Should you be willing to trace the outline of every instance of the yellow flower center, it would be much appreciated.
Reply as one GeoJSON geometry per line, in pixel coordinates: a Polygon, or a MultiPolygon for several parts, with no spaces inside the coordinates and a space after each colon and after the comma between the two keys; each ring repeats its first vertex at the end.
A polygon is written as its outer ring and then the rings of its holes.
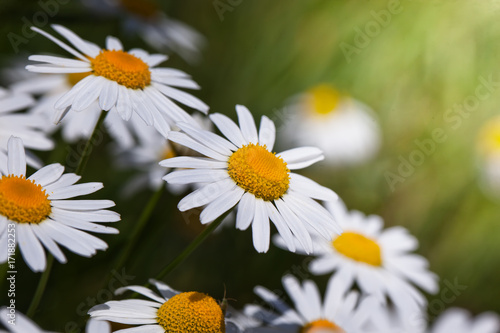
{"type": "Polygon", "coordinates": [[[148,66],[144,61],[137,57],[124,51],[110,50],[103,50],[93,59],[91,59],[91,63],[94,74],[98,76],[102,76],[110,80],[116,81],[119,84],[131,89],[142,89],[149,85],[151,81],[151,73],[148,66]]]}
{"type": "Polygon", "coordinates": [[[288,190],[289,184],[289,170],[286,163],[283,159],[268,151],[265,146],[257,145],[251,143],[235,151],[230,157],[228,163],[228,172],[231,178],[235,181],[237,185],[259,198],[269,201],[278,199],[288,190]]]}
{"type": "Polygon", "coordinates": [[[204,333],[221,333],[225,332],[225,326],[224,315],[221,308],[217,302],[211,297],[202,293],[194,292],[185,292],[180,294],[176,295],[171,298],[160,307],[157,313],[157,318],[158,324],[164,328],[165,332],[172,333],[178,332],[181,333],[191,332],[204,333]]]}
{"type": "Polygon", "coordinates": [[[22,223],[39,223],[45,220],[51,214],[51,204],[45,191],[42,186],[34,183],[34,181],[26,179],[24,176],[17,176],[11,175],[9,176],[3,176],[0,180],[0,214],[15,222],[22,223]]]}
{"type": "Polygon", "coordinates": [[[375,241],[355,232],[344,232],[333,241],[332,243],[335,249],[340,253],[354,260],[376,266],[381,266],[382,262],[380,246],[375,241]]]}
{"type": "Polygon", "coordinates": [[[314,87],[308,91],[309,97],[308,99],[312,109],[316,114],[325,115],[329,114],[335,111],[338,106],[341,99],[341,94],[331,86],[326,84],[322,84],[314,87]]]}
{"type": "Polygon", "coordinates": [[[91,72],[87,72],[83,73],[71,73],[67,74],[67,82],[70,86],[74,86],[75,85],[80,81],[91,74],[91,72]]]}
{"type": "Polygon", "coordinates": [[[314,321],[313,321],[302,327],[298,333],[345,333],[345,331],[341,328],[335,324],[325,319],[319,319],[314,321]]]}
{"type": "Polygon", "coordinates": [[[154,3],[150,1],[144,0],[139,1],[135,0],[121,0],[120,3],[123,8],[129,12],[138,16],[142,17],[146,19],[154,17],[159,11],[158,6],[154,3]]]}
{"type": "Polygon", "coordinates": [[[485,125],[484,125],[479,134],[478,139],[478,148],[481,154],[483,154],[487,156],[492,154],[496,154],[500,153],[500,117],[496,117],[485,125]]]}

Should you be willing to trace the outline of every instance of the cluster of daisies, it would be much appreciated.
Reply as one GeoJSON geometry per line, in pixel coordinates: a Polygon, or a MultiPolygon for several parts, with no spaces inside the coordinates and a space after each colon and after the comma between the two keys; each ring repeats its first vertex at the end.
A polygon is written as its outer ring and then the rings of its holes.
{"type": "MultiPolygon", "coordinates": [[[[211,332],[391,333],[444,332],[495,333],[500,327],[499,317],[489,312],[472,319],[465,310],[451,309],[441,315],[431,327],[427,323],[425,293],[436,294],[439,290],[437,276],[429,270],[428,261],[414,252],[419,242],[403,227],[385,228],[381,217],[349,210],[333,191],[298,173],[292,172],[323,160],[336,166],[359,163],[375,155],[380,144],[380,131],[375,117],[368,107],[324,83],[292,98],[285,110],[289,116],[279,134],[272,119],[262,116],[258,124],[246,106],[236,105],[237,123],[222,113],[209,113],[207,104],[183,90],[200,88],[187,74],[179,70],[158,66],[168,58],[161,54],[150,54],[141,49],[125,50],[117,38],[107,36],[105,48],[85,40],[63,26],[52,25],[61,38],[37,28],[32,29],[58,45],[70,55],[63,56],[32,55],[26,79],[0,91],[0,264],[8,260],[8,229],[15,226],[15,243],[26,264],[35,272],[45,271],[47,264],[45,249],[61,263],[67,262],[60,245],[81,256],[90,257],[108,245],[92,233],[118,233],[117,229],[105,224],[120,221],[120,215],[109,208],[115,206],[112,200],[89,200],[80,198],[102,189],[102,182],[80,183],[79,168],[69,170],[57,163],[44,166],[32,150],[53,150],[55,143],[48,137],[59,128],[67,142],[90,138],[101,119],[114,142],[117,156],[143,172],[127,187],[130,194],[146,183],[154,190],[166,185],[169,191],[192,191],[177,204],[180,211],[201,207],[200,222],[205,225],[222,220],[230,211],[237,230],[251,229],[254,249],[261,253],[267,252],[271,243],[284,250],[307,256],[307,278],[284,275],[281,281],[287,294],[257,286],[254,291],[261,301],[238,310],[202,292],[176,290],[159,281],[148,281],[156,290],[137,285],[116,289],[117,296],[129,292],[130,299],[114,300],[95,306],[89,310],[88,332],[211,332]],[[285,144],[306,146],[274,152],[275,141],[280,134],[285,144]],[[326,290],[321,291],[310,276],[329,274],[326,290]],[[37,171],[27,175],[27,165],[37,171]],[[186,107],[200,112],[188,113],[186,107]],[[147,299],[133,297],[134,292],[147,299]]],[[[0,309],[0,321],[11,332],[44,332],[20,313],[14,326],[8,320],[8,308],[0,309]]],[[[145,35],[151,38],[155,34],[145,28],[145,35]]]]}

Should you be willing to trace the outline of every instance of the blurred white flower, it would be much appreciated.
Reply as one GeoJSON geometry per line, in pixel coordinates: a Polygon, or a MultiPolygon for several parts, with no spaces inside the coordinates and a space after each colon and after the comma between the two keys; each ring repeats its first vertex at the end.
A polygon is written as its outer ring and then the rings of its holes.
{"type": "Polygon", "coordinates": [[[284,142],[295,145],[311,145],[316,146],[324,152],[326,162],[332,165],[341,166],[363,163],[371,158],[378,152],[381,142],[380,127],[372,110],[365,105],[351,97],[343,95],[330,85],[321,84],[292,99],[284,110],[287,114],[280,132],[284,142]]]}
{"type": "MultiPolygon", "coordinates": [[[[348,211],[342,201],[324,203],[344,231],[341,235],[332,235],[332,241],[326,240],[322,237],[317,236],[313,238],[314,249],[312,255],[317,257],[311,261],[309,268],[313,274],[323,274],[335,272],[334,278],[339,278],[344,282],[338,286],[342,292],[346,292],[356,283],[363,293],[376,296],[380,301],[385,302],[386,296],[393,302],[402,317],[418,315],[426,305],[426,298],[412,285],[414,284],[430,293],[438,292],[437,276],[428,270],[428,260],[412,252],[418,247],[418,242],[404,227],[393,227],[383,230],[383,220],[378,216],[371,215],[367,216],[358,211],[348,211]]],[[[275,237],[275,244],[282,248],[286,248],[285,242],[279,237],[275,237]]],[[[297,240],[296,245],[298,253],[307,254],[305,250],[297,240]]]]}
{"type": "Polygon", "coordinates": [[[338,279],[331,279],[327,287],[323,303],[321,299],[321,295],[315,283],[308,279],[301,285],[295,277],[288,275],[283,277],[282,282],[285,289],[294,304],[294,308],[290,307],[283,301],[281,296],[261,286],[255,287],[254,292],[265,301],[274,311],[270,310],[266,307],[255,305],[247,305],[244,310],[246,314],[266,323],[269,327],[253,328],[249,331],[257,333],[263,332],[304,333],[387,333],[388,326],[383,326],[382,321],[374,321],[373,318],[385,314],[385,308],[373,297],[362,298],[357,292],[344,293],[341,287],[342,281],[338,279]]]}

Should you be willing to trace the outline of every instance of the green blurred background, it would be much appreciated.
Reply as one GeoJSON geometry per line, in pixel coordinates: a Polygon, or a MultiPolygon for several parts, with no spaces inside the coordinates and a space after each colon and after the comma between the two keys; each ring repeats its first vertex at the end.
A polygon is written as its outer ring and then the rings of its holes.
{"type": "MultiPolygon", "coordinates": [[[[386,226],[401,225],[406,227],[421,241],[418,253],[429,259],[433,271],[444,281],[455,281],[468,287],[451,304],[444,304],[440,295],[430,295],[432,318],[442,311],[442,305],[463,307],[475,313],[490,310],[500,312],[500,199],[483,194],[478,181],[479,170],[475,142],[480,126],[500,110],[500,90],[498,86],[465,117],[453,112],[454,122],[444,117],[447,111],[474,95],[483,78],[499,82],[500,1],[338,1],[316,0],[304,1],[224,0],[216,1],[157,1],[167,14],[194,27],[207,38],[208,44],[203,53],[204,59],[193,67],[174,54],[164,66],[179,68],[191,74],[203,89],[195,94],[211,106],[211,112],[223,112],[234,118],[234,104],[245,104],[255,115],[266,114],[280,125],[284,118],[276,116],[287,98],[320,82],[329,82],[372,107],[379,117],[383,138],[382,148],[376,158],[360,166],[332,169],[321,163],[304,171],[306,175],[336,191],[349,208],[383,216],[386,226]],[[398,173],[399,164],[418,148],[414,140],[429,140],[437,127],[445,131],[446,137],[412,174],[391,188],[386,179],[387,172],[398,173]],[[365,44],[356,43],[359,33],[374,24],[376,13],[387,10],[396,5],[397,13],[391,14],[389,23],[372,31],[365,44]],[[346,57],[340,46],[357,46],[357,51],[346,57]],[[221,2],[230,8],[220,16],[214,6],[221,2]]],[[[121,234],[101,236],[110,247],[89,260],[66,252],[69,263],[64,265],[55,262],[47,290],[35,319],[45,329],[64,331],[67,322],[79,321],[94,297],[97,303],[106,301],[108,293],[102,290],[104,278],[129,237],[129,233],[152,193],[144,191],[127,200],[118,194],[132,172],[117,171],[109,166],[113,159],[107,144],[101,144],[95,149],[84,176],[83,181],[103,181],[106,187],[92,197],[115,200],[123,221],[115,224],[121,234]]],[[[251,232],[226,228],[211,237],[185,262],[166,278],[166,283],[179,290],[203,291],[220,300],[225,292],[237,309],[258,299],[251,291],[256,284],[281,290],[281,276],[298,268],[306,276],[302,266],[305,258],[272,247],[267,254],[257,254],[252,245],[251,232]]],[[[175,207],[181,196],[164,195],[124,271],[135,277],[130,284],[143,284],[179,253],[202,229],[194,214],[184,218],[175,207]]],[[[122,40],[126,49],[138,47],[153,51],[136,36],[125,34],[118,19],[98,17],[84,9],[78,0],[62,6],[51,22],[67,26],[84,38],[104,46],[105,35],[115,35],[122,40]]],[[[16,57],[45,53],[66,54],[39,35],[20,46],[22,52],[15,54],[6,36],[10,32],[20,34],[25,16],[29,21],[40,8],[36,1],[3,0],[1,9],[0,45],[2,66],[9,66],[16,57]]],[[[17,309],[26,312],[40,274],[33,273],[19,261],[17,309]]],[[[71,147],[61,144],[55,154],[39,154],[48,162],[63,162],[71,147]]],[[[324,286],[328,277],[310,277],[324,286]]],[[[0,304],[6,304],[6,295],[2,291],[0,304]]]]}

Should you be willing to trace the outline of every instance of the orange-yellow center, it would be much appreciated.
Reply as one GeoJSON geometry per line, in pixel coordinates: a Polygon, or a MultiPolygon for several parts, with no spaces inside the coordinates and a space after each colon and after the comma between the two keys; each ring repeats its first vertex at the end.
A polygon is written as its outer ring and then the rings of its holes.
{"type": "Polygon", "coordinates": [[[91,72],[87,72],[83,73],[71,73],[67,74],[67,81],[70,86],[74,86],[75,85],[80,81],[91,74],[91,72]]]}
{"type": "Polygon", "coordinates": [[[160,307],[157,313],[157,322],[166,332],[173,333],[184,333],[188,332],[207,333],[221,333],[225,332],[225,324],[224,315],[221,308],[215,299],[205,294],[197,292],[184,292],[172,297],[160,307]]]}
{"type": "Polygon", "coordinates": [[[325,319],[319,319],[314,321],[313,321],[302,327],[298,333],[345,333],[345,331],[341,328],[335,324],[325,319]]]}
{"type": "Polygon", "coordinates": [[[379,245],[373,240],[355,232],[344,232],[332,242],[334,248],[341,254],[354,260],[375,266],[382,266],[381,250],[379,245]]]}
{"type": "Polygon", "coordinates": [[[15,222],[22,223],[39,223],[45,220],[51,214],[51,204],[45,191],[42,186],[34,183],[34,181],[26,179],[24,176],[17,176],[11,175],[9,176],[3,176],[0,180],[0,214],[15,222]]]}
{"type": "Polygon", "coordinates": [[[326,115],[334,112],[337,108],[340,102],[341,98],[341,94],[335,89],[329,85],[323,84],[314,87],[308,91],[308,99],[310,107],[314,113],[322,115],[326,115]]]}
{"type": "Polygon", "coordinates": [[[147,64],[139,58],[127,52],[115,50],[103,50],[95,58],[91,59],[91,64],[94,74],[98,76],[102,76],[110,80],[116,81],[119,84],[131,89],[142,89],[149,85],[151,81],[151,73],[147,64]]]}
{"type": "Polygon", "coordinates": [[[238,186],[258,197],[267,201],[276,200],[287,192],[289,185],[289,170],[286,163],[283,159],[268,151],[265,145],[263,146],[251,143],[235,151],[230,157],[228,163],[228,173],[238,186]]]}

